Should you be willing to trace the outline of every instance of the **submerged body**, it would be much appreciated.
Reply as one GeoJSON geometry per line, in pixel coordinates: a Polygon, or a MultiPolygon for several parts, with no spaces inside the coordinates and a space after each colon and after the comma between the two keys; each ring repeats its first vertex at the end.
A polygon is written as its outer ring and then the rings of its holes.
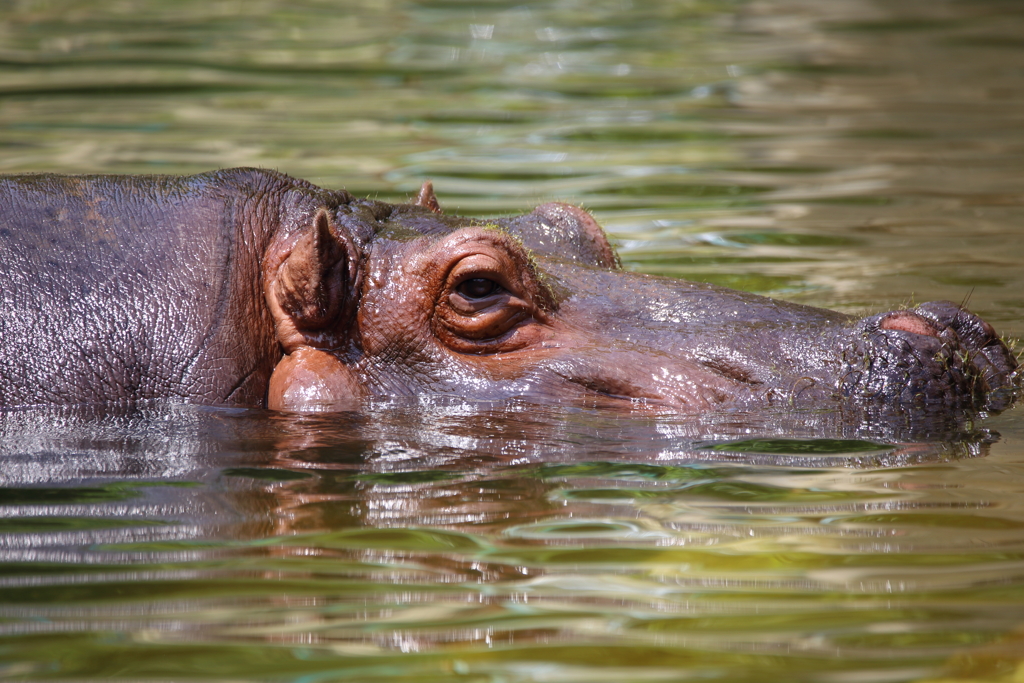
{"type": "Polygon", "coordinates": [[[861,319],[708,285],[623,272],[601,229],[587,213],[570,205],[548,204],[520,217],[482,221],[444,215],[428,187],[414,203],[396,205],[356,198],[269,171],[234,169],[193,176],[27,176],[0,178],[0,408],[46,404],[123,403],[152,399],[297,410],[352,409],[365,397],[451,394],[477,400],[527,396],[558,400],[637,400],[690,414],[728,406],[873,404],[910,410],[999,409],[1012,399],[1018,362],[988,324],[952,303],[938,302],[861,319]]]}

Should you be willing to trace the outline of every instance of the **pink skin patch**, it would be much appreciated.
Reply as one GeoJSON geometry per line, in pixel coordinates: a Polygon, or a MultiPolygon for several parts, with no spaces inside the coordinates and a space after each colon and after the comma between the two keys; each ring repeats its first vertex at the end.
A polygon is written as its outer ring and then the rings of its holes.
{"type": "Polygon", "coordinates": [[[907,332],[920,335],[938,337],[939,331],[930,322],[918,315],[909,311],[899,311],[891,314],[881,321],[879,325],[880,329],[895,330],[907,332]]]}

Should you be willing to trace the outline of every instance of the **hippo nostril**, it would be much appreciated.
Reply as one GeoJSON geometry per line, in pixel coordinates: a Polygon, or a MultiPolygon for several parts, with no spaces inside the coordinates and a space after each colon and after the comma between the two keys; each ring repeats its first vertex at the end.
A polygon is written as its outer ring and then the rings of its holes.
{"type": "Polygon", "coordinates": [[[994,328],[979,317],[966,310],[961,306],[949,301],[927,302],[915,309],[914,313],[928,322],[940,332],[945,339],[947,330],[953,334],[965,348],[975,350],[980,349],[990,344],[1002,345],[994,328]]]}
{"type": "Polygon", "coordinates": [[[930,322],[924,318],[910,311],[898,311],[889,315],[880,321],[879,328],[881,329],[902,331],[925,336],[939,337],[940,331],[930,322]]]}

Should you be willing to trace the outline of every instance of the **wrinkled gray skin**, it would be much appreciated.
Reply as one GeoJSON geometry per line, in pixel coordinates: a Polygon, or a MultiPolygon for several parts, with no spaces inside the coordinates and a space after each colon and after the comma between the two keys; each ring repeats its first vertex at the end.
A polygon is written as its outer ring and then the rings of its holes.
{"type": "Polygon", "coordinates": [[[901,411],[1001,410],[1013,399],[1017,362],[989,325],[949,301],[859,319],[713,286],[623,272],[601,230],[589,215],[575,207],[551,203],[520,217],[483,221],[443,215],[429,188],[413,204],[391,205],[323,189],[269,170],[235,169],[188,177],[36,175],[0,178],[0,408],[37,405],[126,404],[151,399],[296,410],[347,410],[366,397],[450,394],[477,400],[527,396],[549,400],[650,405],[690,414],[727,406],[878,406],[901,411]]]}

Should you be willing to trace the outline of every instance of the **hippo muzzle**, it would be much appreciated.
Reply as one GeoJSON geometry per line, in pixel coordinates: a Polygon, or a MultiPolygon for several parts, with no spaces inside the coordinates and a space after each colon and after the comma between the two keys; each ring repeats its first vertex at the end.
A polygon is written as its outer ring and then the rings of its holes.
{"type": "Polygon", "coordinates": [[[849,369],[839,386],[842,394],[863,402],[884,402],[891,405],[926,407],[942,406],[953,410],[967,408],[995,411],[1004,409],[1011,403],[1017,383],[1017,360],[990,325],[977,316],[948,300],[922,304],[915,308],[876,315],[862,320],[856,328],[861,340],[853,344],[845,360],[849,369]]]}

